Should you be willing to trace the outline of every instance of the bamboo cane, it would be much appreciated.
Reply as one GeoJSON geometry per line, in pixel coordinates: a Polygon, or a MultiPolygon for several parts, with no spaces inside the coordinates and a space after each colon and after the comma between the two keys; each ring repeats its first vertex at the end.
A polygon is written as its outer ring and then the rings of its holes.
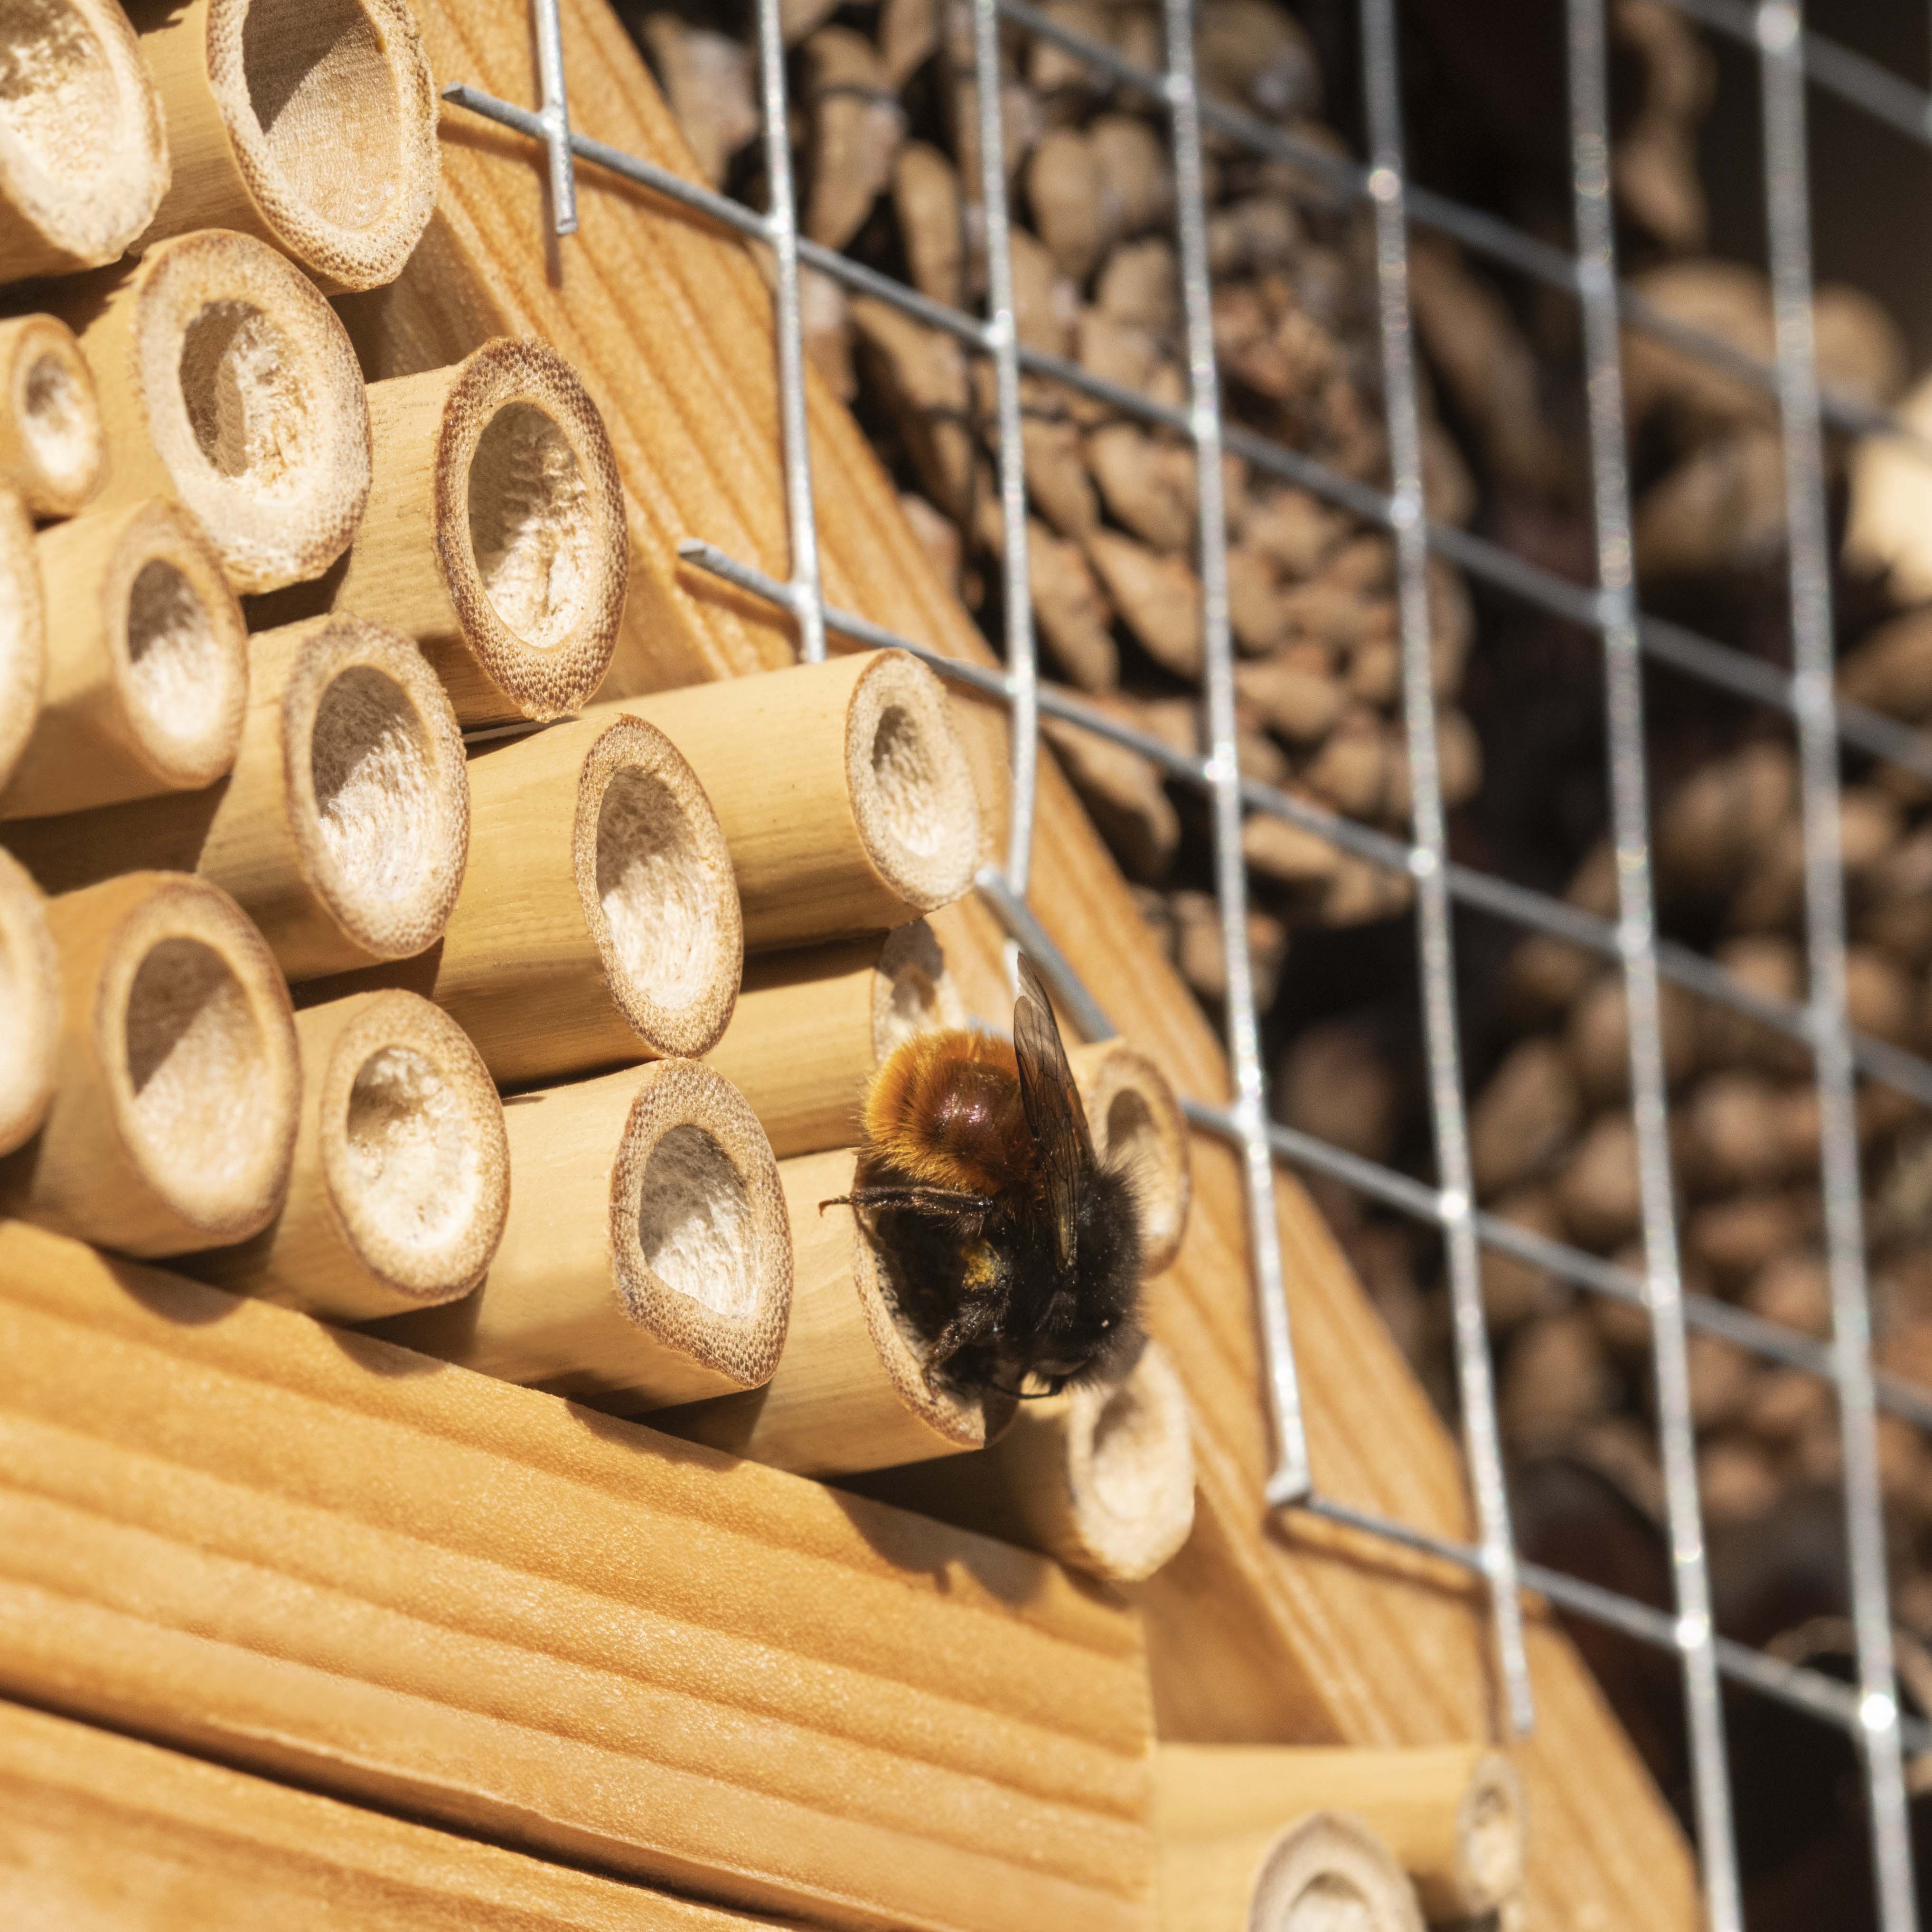
{"type": "Polygon", "coordinates": [[[528,717],[550,719],[580,710],[602,682],[615,646],[624,600],[628,550],[622,491],[603,420],[570,365],[541,340],[498,338],[453,366],[375,383],[368,392],[374,462],[370,502],[333,598],[336,606],[390,622],[416,639],[439,669],[466,725],[528,717]]]}
{"type": "Polygon", "coordinates": [[[286,976],[297,981],[422,952],[442,933],[463,878],[470,836],[466,776],[458,728],[440,687],[415,648],[392,632],[349,616],[326,615],[250,638],[250,692],[241,746],[230,777],[209,789],[15,825],[8,842],[46,890],[64,891],[134,866],[195,872],[231,893],[260,927],[286,976]]]}
{"type": "Polygon", "coordinates": [[[434,208],[438,172],[437,99],[419,34],[404,0],[138,0],[130,10],[162,103],[173,165],[172,182],[142,238],[146,245],[194,230],[217,227],[245,232],[280,249],[329,292],[372,288],[392,280],[406,262],[434,208]]]}
{"type": "Polygon", "coordinates": [[[0,118],[0,282],[70,272],[115,261],[146,226],[169,183],[169,160],[159,100],[124,14],[111,0],[40,0],[38,4],[10,9],[4,33],[8,54],[6,114],[0,118]]]}
{"type": "Polygon", "coordinates": [[[595,715],[632,713],[658,725],[689,760],[723,824],[737,878],[748,951],[774,950],[896,926],[958,898],[969,887],[980,855],[980,818],[970,770],[944,692],[934,675],[904,652],[862,652],[753,677],[707,684],[598,706],[595,715]]]}
{"type": "Polygon", "coordinates": [[[876,1469],[982,1448],[1010,1423],[1017,1404],[998,1391],[963,1395],[926,1382],[921,1346],[893,1312],[886,1276],[871,1244],[845,1207],[821,1208],[821,1204],[851,1190],[854,1156],[843,1150],[784,1160],[778,1167],[792,1236],[794,1289],[790,1335],[775,1374],[763,1388],[653,1415],[652,1426],[770,1466],[823,1477],[876,1469]]]}
{"type": "Polygon", "coordinates": [[[70,516],[84,507],[98,483],[105,451],[92,379],[70,331],[56,317],[38,314],[0,322],[0,486],[19,491],[30,512],[40,517],[70,516]]]}
{"type": "Polygon", "coordinates": [[[501,1237],[509,1203],[509,1156],[501,1102],[473,1045],[440,1009],[404,990],[383,989],[313,1006],[296,1016],[303,1084],[301,1122],[286,1200],[274,1220],[250,1240],[182,1261],[184,1270],[232,1290],[326,1317],[358,1322],[451,1300],[473,1288],[488,1266],[501,1237]]]}
{"type": "Polygon", "coordinates": [[[1160,1838],[1160,1922],[1162,1932],[1423,1932],[1424,1922],[1413,1888],[1388,1850],[1363,1822],[1346,1814],[1323,1811],[1290,1825],[1200,1839],[1160,1838]]]}
{"type": "Polygon", "coordinates": [[[232,900],[212,886],[185,875],[138,871],[50,901],[47,918],[58,953],[62,1005],[54,1094],[39,1136],[0,1163],[0,1210],[132,1255],[163,1256],[247,1238],[272,1216],[286,1185],[296,1120],[298,1075],[286,990],[261,938],[232,900]]]}
{"type": "Polygon", "coordinates": [[[1431,1922],[1476,1918],[1498,1910],[1520,1888],[1524,1870],[1525,1826],[1522,1785],[1508,1760],[1498,1751],[1477,1744],[1416,1748],[1164,1744],[1156,1755],[1156,1806],[1162,1834],[1171,1838],[1213,1838],[1248,1829],[1273,1829],[1311,1810],[1344,1810],[1367,1823],[1414,1883],[1425,1914],[1431,1922]]]}
{"type": "Polygon", "coordinates": [[[784,1346],[792,1296],[792,1252],[776,1164],[754,1116],[727,1082],[696,1062],[663,1060],[592,1080],[519,1096],[505,1109],[517,1191],[502,1244],[482,1287],[464,1302],[387,1321],[376,1332],[404,1346],[504,1378],[639,1411],[758,1386],[770,1378],[784,1346]]]}
{"type": "Polygon", "coordinates": [[[13,1151],[37,1131],[51,1101],[56,1080],[61,1007],[59,965],[42,896],[28,874],[4,848],[0,848],[0,1156],[13,1151]]]}
{"type": "Polygon", "coordinates": [[[1132,1182],[1142,1226],[1144,1272],[1150,1276],[1171,1265],[1181,1250],[1192,1196],[1190,1136],[1185,1116],[1166,1078],[1149,1058],[1116,1040],[1072,1047],[1069,1052],[1098,1156],[1103,1162],[1126,1172],[1132,1182]]]}
{"type": "Polygon", "coordinates": [[[862,1098],[873,1074],[899,1043],[919,1032],[964,1024],[964,1010],[946,974],[944,956],[925,922],[918,920],[883,936],[823,948],[764,955],[748,961],[730,1023],[706,1059],[745,1094],[780,1158],[853,1145],[860,1136],[862,1098]]]}
{"type": "Polygon", "coordinates": [[[728,849],[704,793],[669,740],[638,719],[581,720],[480,749],[469,763],[474,856],[440,946],[416,961],[342,983],[341,991],[374,982],[405,986],[436,1000],[465,1028],[500,1083],[531,1082],[650,1058],[701,1056],[716,1043],[730,1016],[742,962],[740,927],[728,849]]]}
{"type": "Polygon", "coordinates": [[[0,820],[36,817],[209,786],[231,767],[241,739],[248,696],[248,643],[244,617],[214,554],[193,516],[176,502],[159,500],[92,514],[44,530],[34,542],[46,609],[46,662],[42,706],[32,737],[0,795],[0,820]]]}
{"type": "Polygon", "coordinates": [[[11,490],[0,487],[0,790],[7,786],[35,730],[46,678],[44,592],[34,554],[32,526],[20,497],[11,490]]]}
{"type": "Polygon", "coordinates": [[[262,242],[229,231],[205,229],[150,248],[137,265],[62,286],[52,304],[74,327],[96,386],[107,454],[100,506],[172,494],[200,518],[238,592],[257,592],[318,576],[346,549],[363,512],[370,479],[368,412],[360,370],[346,332],[326,301],[302,272],[262,242]]]}

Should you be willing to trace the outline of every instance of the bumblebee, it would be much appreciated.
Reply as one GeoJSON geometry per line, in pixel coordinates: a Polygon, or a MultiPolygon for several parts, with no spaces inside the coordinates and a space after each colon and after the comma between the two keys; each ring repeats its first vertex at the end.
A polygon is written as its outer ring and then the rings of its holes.
{"type": "Polygon", "coordinates": [[[1012,1040],[955,1029],[916,1035],[899,1045],[877,1072],[867,1093],[854,1190],[848,1198],[884,1261],[901,1312],[928,1346],[923,1370],[928,1384],[1036,1396],[1105,1375],[1136,1348],[1142,1248],[1138,1206],[1128,1174],[1099,1162],[1049,1000],[1031,963],[1022,957],[1012,1040]]]}

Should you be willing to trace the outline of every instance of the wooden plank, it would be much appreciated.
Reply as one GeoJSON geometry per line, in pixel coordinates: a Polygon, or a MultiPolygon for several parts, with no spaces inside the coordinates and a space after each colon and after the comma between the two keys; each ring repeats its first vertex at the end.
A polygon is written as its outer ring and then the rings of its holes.
{"type": "Polygon", "coordinates": [[[693,1903],[338,1802],[40,1712],[0,1703],[0,1892],[16,1932],[337,1932],[351,1926],[358,1932],[760,1932],[786,1922],[693,1903]]]}
{"type": "Polygon", "coordinates": [[[1020,1924],[1127,1932],[1148,1923],[1150,1727],[1138,1620],[1043,1559],[259,1304],[124,1264],[22,1223],[0,1223],[0,1691],[294,1780],[726,1902],[839,1924],[1000,1932],[1020,1924]]]}
{"type": "MultiPolygon", "coordinates": [[[[442,196],[428,243],[394,290],[343,304],[372,367],[383,374],[452,359],[495,328],[544,334],[576,364],[606,415],[632,499],[632,587],[624,675],[639,688],[785,662],[785,630],[764,609],[675,562],[677,540],[700,536],[778,575],[787,569],[769,298],[742,247],[590,167],[579,170],[580,232],[560,243],[547,236],[542,161],[528,142],[446,108],[442,196]]],[[[1224,1148],[1197,1140],[1197,1196],[1187,1247],[1154,1294],[1151,1322],[1180,1369],[1200,1420],[1198,1528],[1186,1551],[1144,1594],[1162,1732],[1182,1739],[1426,1744],[1494,1735],[1486,1626],[1468,1578],[1298,1515],[1273,1520],[1262,1501],[1268,1454],[1235,1168],[1224,1148]]],[[[1577,1658],[1546,1622],[1530,1634],[1542,1723],[1536,1739],[1513,1753],[1529,1793],[1531,1923],[1690,1928],[1698,1913],[1688,1849],[1577,1658]]],[[[1457,1454],[1304,1193],[1285,1180],[1278,1208],[1318,1480],[1326,1493],[1441,1534],[1471,1533],[1457,1454]]],[[[1225,1097],[1226,1063],[1192,999],[1142,928],[1120,878],[1057,770],[1043,772],[1033,903],[1122,1030],[1190,1094],[1225,1097]]],[[[814,381],[808,398],[825,585],[831,600],[952,654],[988,661],[971,620],[936,577],[850,415],[814,381]]],[[[572,116],[583,131],[695,177],[695,170],[634,51],[598,0],[563,0],[572,116]]],[[[520,103],[537,98],[530,39],[520,6],[417,0],[438,81],[467,80],[520,103]]],[[[980,986],[980,1011],[998,1016],[998,933],[982,910],[968,906],[937,921],[962,982],[980,986]]]]}

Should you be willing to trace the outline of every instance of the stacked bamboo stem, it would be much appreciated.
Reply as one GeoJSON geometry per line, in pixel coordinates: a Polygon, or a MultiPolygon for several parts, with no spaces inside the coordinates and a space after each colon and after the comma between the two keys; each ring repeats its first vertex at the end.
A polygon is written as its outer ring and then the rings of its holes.
{"type": "Polygon", "coordinates": [[[104,460],[103,434],[92,377],[70,330],[51,316],[30,315],[0,322],[0,483],[20,493],[30,512],[38,517],[70,516],[84,507],[98,484],[104,460]]]}

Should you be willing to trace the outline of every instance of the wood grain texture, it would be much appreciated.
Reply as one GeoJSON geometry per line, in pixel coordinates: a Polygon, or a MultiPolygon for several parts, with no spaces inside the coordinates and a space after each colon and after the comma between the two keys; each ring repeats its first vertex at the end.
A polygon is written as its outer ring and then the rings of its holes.
{"type": "Polygon", "coordinates": [[[660,1436],[262,1304],[128,1265],[18,1223],[0,1225],[0,1691],[271,1774],[702,1896],[838,1925],[983,1932],[1048,1924],[1072,1932],[1144,1932],[1151,1911],[1150,1727],[1137,1619],[1037,1557],[660,1436]]]}
{"type": "MultiPolygon", "coordinates": [[[[787,567],[770,303],[756,266],[742,248],[588,166],[580,170],[578,235],[548,239],[541,156],[523,140],[446,107],[439,212],[413,264],[393,288],[342,304],[372,376],[436,366],[497,332],[542,334],[578,368],[610,429],[631,509],[632,598],[617,670],[633,689],[751,670],[788,661],[788,626],[770,610],[676,563],[677,540],[700,536],[779,576],[787,567]]],[[[1162,1735],[1191,1740],[1425,1744],[1488,1738],[1495,1724],[1485,1618],[1468,1576],[1298,1514],[1270,1520],[1261,1496],[1268,1455],[1236,1166],[1226,1148],[1196,1137],[1194,1208],[1181,1257],[1151,1292],[1150,1314],[1200,1417],[1197,1526],[1187,1549],[1143,1591],[1162,1735]]],[[[1688,1847],[1578,1658],[1540,1616],[1529,1635],[1542,1722],[1536,1739],[1514,1750],[1532,1816],[1528,1922],[1580,1928],[1690,1928],[1696,1921],[1695,1881],[1688,1847]]],[[[1318,1481],[1326,1494],[1444,1534],[1472,1533],[1458,1455],[1304,1194],[1284,1179],[1277,1208],[1318,1481]]],[[[1123,880],[1058,772],[1043,772],[1032,902],[1120,1029],[1186,1095],[1225,1096],[1226,1061],[1190,995],[1142,930],[1123,880]]],[[[942,650],[985,660],[985,649],[964,610],[940,582],[850,417],[814,380],[808,398],[827,598],[942,650]]],[[[597,0],[566,0],[562,9],[572,119],[585,132],[697,177],[697,170],[616,21],[597,0]]],[[[520,103],[538,98],[527,26],[519,7],[418,0],[418,13],[439,81],[468,80],[520,103]]],[[[932,918],[972,1008],[1004,1025],[1011,998],[998,981],[998,928],[970,902],[932,918]]]]}
{"type": "Polygon", "coordinates": [[[338,1802],[38,1711],[0,1703],[0,1890],[17,1932],[755,1932],[786,1922],[695,1904],[338,1802]]]}

